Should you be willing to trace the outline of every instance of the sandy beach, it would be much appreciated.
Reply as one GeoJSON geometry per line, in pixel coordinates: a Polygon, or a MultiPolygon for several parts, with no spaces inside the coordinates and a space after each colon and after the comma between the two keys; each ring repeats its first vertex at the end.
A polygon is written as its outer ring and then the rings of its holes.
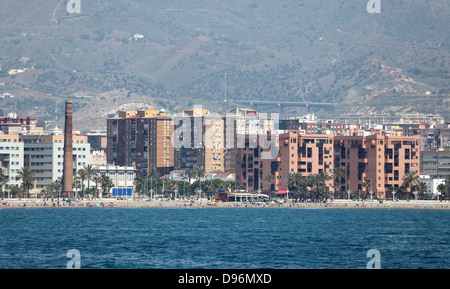
{"type": "Polygon", "coordinates": [[[4,199],[0,201],[0,209],[17,208],[117,208],[289,208],[293,209],[297,208],[322,209],[337,209],[341,208],[348,209],[352,208],[359,209],[436,209],[443,210],[450,209],[450,202],[446,201],[429,200],[395,201],[384,200],[381,204],[378,200],[370,201],[359,201],[337,200],[325,203],[298,203],[276,201],[264,203],[236,202],[216,202],[205,199],[194,199],[190,200],[178,199],[174,200],[162,199],[136,199],[130,198],[126,199],[106,198],[102,199],[80,199],[68,201],[65,199],[34,199],[4,199]]]}

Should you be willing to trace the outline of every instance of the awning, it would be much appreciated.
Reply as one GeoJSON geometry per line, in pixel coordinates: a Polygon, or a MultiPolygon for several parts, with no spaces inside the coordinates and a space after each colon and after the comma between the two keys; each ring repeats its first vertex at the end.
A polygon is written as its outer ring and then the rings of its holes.
{"type": "Polygon", "coordinates": [[[275,193],[278,194],[287,194],[287,190],[279,190],[275,193]]]}

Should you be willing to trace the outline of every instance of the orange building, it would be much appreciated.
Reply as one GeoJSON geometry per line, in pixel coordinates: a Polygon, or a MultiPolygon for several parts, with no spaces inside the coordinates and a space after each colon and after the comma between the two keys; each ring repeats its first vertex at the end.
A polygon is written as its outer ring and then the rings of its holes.
{"type": "MultiPolygon", "coordinates": [[[[261,159],[262,148],[255,142],[252,147],[247,136],[245,148],[237,149],[233,170],[236,174],[236,186],[245,186],[250,191],[255,191],[259,189],[263,191],[279,191],[287,190],[286,177],[288,173],[299,173],[305,176],[312,174],[325,173],[331,176],[335,167],[342,167],[348,177],[338,180],[342,191],[348,190],[366,192],[370,190],[374,192],[373,198],[383,198],[390,187],[398,187],[402,185],[404,175],[410,171],[420,171],[420,136],[402,137],[376,134],[368,136],[349,136],[315,135],[301,134],[293,130],[279,135],[279,150],[278,155],[270,159],[261,159]],[[372,182],[371,187],[364,187],[364,183],[368,177],[372,182]],[[273,180],[266,180],[268,174],[273,174],[273,180]]],[[[329,180],[326,184],[332,192],[334,180],[329,180]]]]}
{"type": "Polygon", "coordinates": [[[410,171],[420,171],[420,136],[385,136],[377,134],[368,136],[347,136],[337,137],[335,141],[335,166],[344,168],[347,174],[348,178],[344,183],[341,183],[342,188],[349,188],[354,191],[361,191],[370,189],[375,193],[374,197],[384,198],[386,193],[390,187],[398,187],[402,185],[403,181],[403,176],[410,171]],[[363,184],[367,177],[372,180],[372,188],[363,189],[363,184]]]}

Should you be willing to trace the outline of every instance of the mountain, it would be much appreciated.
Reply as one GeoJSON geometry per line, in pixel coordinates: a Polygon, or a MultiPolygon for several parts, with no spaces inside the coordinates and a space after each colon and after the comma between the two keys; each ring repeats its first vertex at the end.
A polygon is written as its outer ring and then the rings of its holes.
{"type": "Polygon", "coordinates": [[[450,63],[449,20],[450,1],[415,0],[381,1],[381,13],[368,13],[366,0],[327,1],[323,0],[259,0],[188,0],[157,1],[137,0],[93,1],[79,0],[81,13],[68,13],[67,0],[5,0],[0,11],[0,95],[7,92],[15,97],[0,99],[0,115],[13,111],[23,116],[35,116],[42,122],[51,121],[62,127],[63,115],[63,101],[69,98],[74,100],[75,126],[81,129],[100,128],[105,126],[105,118],[119,107],[155,107],[177,112],[195,104],[201,104],[214,112],[222,112],[236,105],[233,100],[310,101],[338,103],[336,109],[314,111],[321,116],[330,117],[346,112],[409,112],[440,113],[448,119],[450,115],[450,63]]]}

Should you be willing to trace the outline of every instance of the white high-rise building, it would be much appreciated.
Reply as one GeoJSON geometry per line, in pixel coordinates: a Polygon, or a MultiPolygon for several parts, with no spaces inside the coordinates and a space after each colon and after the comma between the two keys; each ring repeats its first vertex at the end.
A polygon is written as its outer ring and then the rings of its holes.
{"type": "MultiPolygon", "coordinates": [[[[36,184],[36,189],[43,189],[51,183],[63,175],[64,149],[64,135],[29,135],[25,136],[22,136],[23,142],[23,152],[24,165],[28,166],[34,173],[36,184]]],[[[73,134],[73,152],[74,170],[73,175],[76,176],[78,171],[91,163],[90,149],[90,145],[87,140],[87,136],[73,134]]]]}
{"type": "Polygon", "coordinates": [[[20,140],[18,135],[0,135],[0,169],[5,177],[6,176],[9,185],[13,185],[20,186],[21,182],[20,180],[17,180],[18,173],[20,169],[24,166],[24,157],[23,153],[24,145],[20,140]]]}

